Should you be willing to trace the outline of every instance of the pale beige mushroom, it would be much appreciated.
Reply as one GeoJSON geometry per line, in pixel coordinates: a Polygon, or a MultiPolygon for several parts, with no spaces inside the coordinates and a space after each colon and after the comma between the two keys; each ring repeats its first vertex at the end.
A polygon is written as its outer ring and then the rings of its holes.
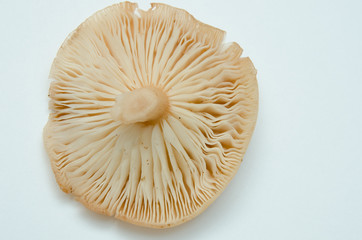
{"type": "Polygon", "coordinates": [[[243,50],[235,43],[223,44],[224,32],[196,20],[185,11],[162,4],[152,4],[151,10],[145,11],[138,9],[136,4],[127,2],[111,6],[94,14],[83,23],[66,39],[56,56],[50,74],[52,81],[49,92],[51,113],[44,131],[44,142],[58,183],[64,192],[70,193],[87,207],[97,212],[115,217],[132,223],[149,227],[162,228],[178,225],[200,214],[223,190],[236,172],[242,160],[252,134],[256,119],[258,98],[256,72],[249,58],[239,58],[243,50]]]}

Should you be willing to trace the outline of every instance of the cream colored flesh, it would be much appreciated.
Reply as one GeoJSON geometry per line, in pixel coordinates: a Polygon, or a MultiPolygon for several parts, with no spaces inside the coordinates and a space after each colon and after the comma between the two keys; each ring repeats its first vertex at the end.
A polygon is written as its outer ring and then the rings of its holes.
{"type": "Polygon", "coordinates": [[[86,206],[95,211],[144,226],[161,228],[177,225],[198,215],[221,193],[238,169],[251,137],[256,120],[258,99],[256,73],[250,59],[240,57],[242,50],[236,43],[223,44],[224,32],[199,22],[186,12],[163,4],[152,4],[152,9],[145,11],[137,9],[137,5],[129,2],[114,5],[98,12],[83,23],[69,36],[60,49],[55,59],[51,70],[50,105],[51,113],[44,131],[44,140],[57,180],[63,191],[71,193],[86,206]]]}

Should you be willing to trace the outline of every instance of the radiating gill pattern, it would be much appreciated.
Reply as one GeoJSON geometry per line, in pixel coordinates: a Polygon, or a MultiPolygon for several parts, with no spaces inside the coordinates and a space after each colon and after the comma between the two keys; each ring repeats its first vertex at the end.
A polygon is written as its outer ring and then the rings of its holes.
{"type": "Polygon", "coordinates": [[[254,67],[248,58],[239,58],[243,50],[235,43],[223,44],[224,32],[199,22],[186,12],[161,4],[153,4],[152,9],[145,11],[138,9],[136,4],[121,3],[102,10],[90,18],[69,36],[59,51],[52,67],[50,78],[53,79],[49,93],[51,114],[44,135],[58,183],[64,191],[71,192],[88,207],[96,211],[143,225],[168,226],[180,223],[198,214],[221,192],[237,170],[247,146],[255,123],[257,103],[257,90],[254,67]],[[118,94],[147,86],[153,86],[165,92],[169,101],[167,112],[160,120],[151,124],[138,123],[126,124],[112,120],[110,111],[118,94]]]}

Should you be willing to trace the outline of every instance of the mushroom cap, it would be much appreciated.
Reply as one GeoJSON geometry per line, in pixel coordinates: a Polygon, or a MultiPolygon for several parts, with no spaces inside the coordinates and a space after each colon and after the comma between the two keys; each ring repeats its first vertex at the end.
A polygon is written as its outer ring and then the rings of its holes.
{"type": "Polygon", "coordinates": [[[249,58],[241,57],[242,50],[237,43],[223,43],[225,32],[198,21],[185,11],[163,4],[151,4],[152,8],[147,11],[137,9],[137,4],[125,2],[113,5],[95,13],[70,34],[60,48],[53,63],[50,74],[51,83],[49,92],[51,113],[44,129],[44,142],[57,182],[64,192],[69,193],[91,210],[143,226],[161,228],[178,225],[198,215],[209,206],[223,190],[237,171],[250,140],[256,121],[258,102],[258,94],[255,68],[249,58]]]}

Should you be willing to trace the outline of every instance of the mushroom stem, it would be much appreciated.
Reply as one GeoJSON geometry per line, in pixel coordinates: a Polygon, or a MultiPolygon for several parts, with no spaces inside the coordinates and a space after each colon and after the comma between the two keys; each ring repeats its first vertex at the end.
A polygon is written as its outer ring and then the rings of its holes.
{"type": "Polygon", "coordinates": [[[144,87],[128,92],[123,93],[119,95],[115,98],[115,103],[110,113],[114,121],[120,121],[125,124],[128,124],[154,121],[162,117],[166,111],[168,107],[168,99],[166,95],[160,90],[156,88],[150,87],[144,87]]]}

